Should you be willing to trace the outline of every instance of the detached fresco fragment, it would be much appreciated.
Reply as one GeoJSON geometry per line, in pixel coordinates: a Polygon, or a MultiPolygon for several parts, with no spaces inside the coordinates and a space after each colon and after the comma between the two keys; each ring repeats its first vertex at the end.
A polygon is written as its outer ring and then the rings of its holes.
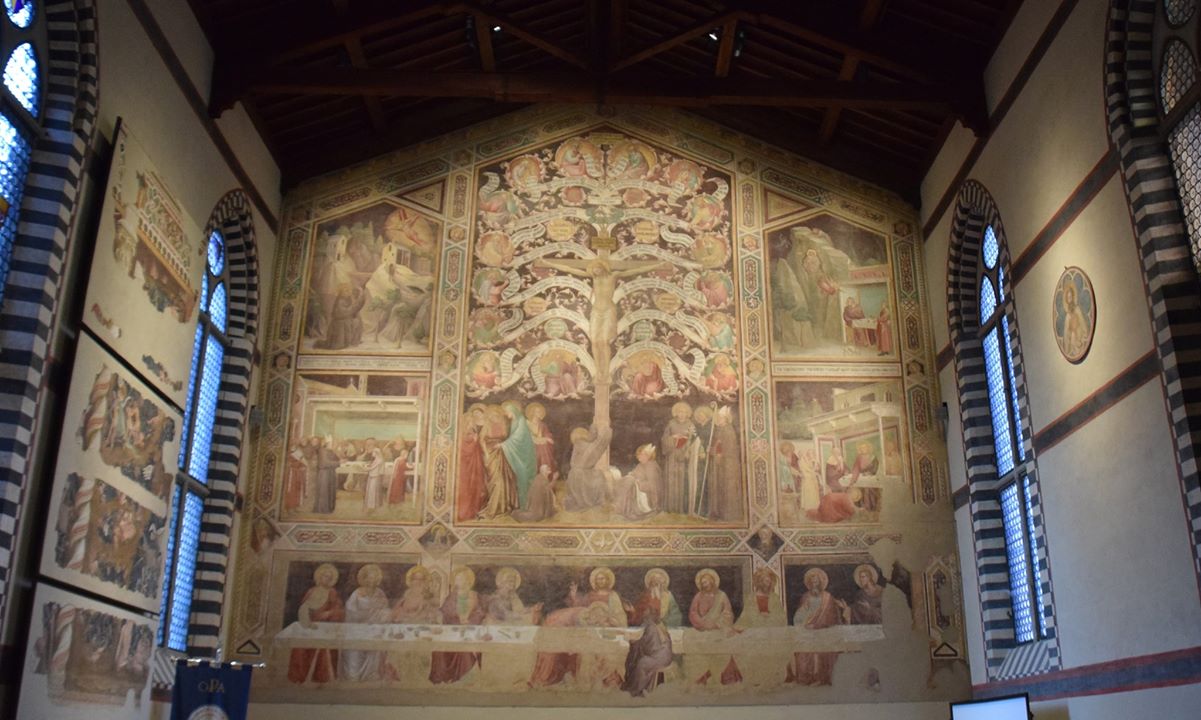
{"type": "Polygon", "coordinates": [[[114,132],[114,153],[96,237],[96,249],[88,282],[83,321],[120,356],[138,360],[138,369],[181,408],[185,403],[202,276],[204,244],[201,229],[180,202],[125,122],[119,122],[114,132]]]}
{"type": "Polygon", "coordinates": [[[622,110],[604,117],[575,108],[536,108],[313,182],[290,196],[275,276],[274,323],[261,383],[265,422],[252,447],[229,646],[239,660],[268,662],[254,685],[258,702],[485,705],[664,705],[932,701],[961,696],[969,686],[958,636],[942,630],[933,644],[926,619],[929,558],[952,554],[954,535],[941,440],[930,411],[936,391],[913,210],[887,194],[685,114],[622,110]]]}
{"type": "Polygon", "coordinates": [[[151,706],[149,691],[151,659],[155,644],[155,620],[111,607],[40,583],[36,593],[17,717],[21,720],[130,720],[149,717],[151,706]]]}
{"type": "Polygon", "coordinates": [[[178,461],[180,419],[177,413],[84,334],[78,346],[51,498],[50,522],[43,543],[41,573],[153,613],[159,609],[167,539],[168,495],[178,461]]]}

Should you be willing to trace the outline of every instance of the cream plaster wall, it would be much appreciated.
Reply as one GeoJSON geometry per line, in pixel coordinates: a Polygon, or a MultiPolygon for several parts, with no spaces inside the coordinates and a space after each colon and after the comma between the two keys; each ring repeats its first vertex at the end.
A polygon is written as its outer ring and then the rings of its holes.
{"type": "MultiPolygon", "coordinates": [[[[1063,665],[1064,669],[1201,645],[1201,608],[1162,387],[1157,378],[1145,384],[1038,457],[1063,665]]],[[[1112,178],[1014,288],[1035,433],[1070,410],[1154,347],[1138,252],[1119,173],[1112,178]],[[1051,331],[1051,305],[1054,286],[1066,265],[1080,266],[1092,278],[1098,301],[1098,323],[1093,348],[1081,365],[1070,365],[1060,354],[1051,331]]],[[[1017,259],[1109,149],[1103,93],[1103,47],[1109,3],[1105,0],[1081,0],[967,177],[982,182],[995,199],[1005,226],[1012,258],[1017,259]]],[[[1042,703],[1035,712],[1039,720],[1078,718],[1193,717],[1201,688],[1195,685],[1042,703]]],[[[994,107],[1057,9],[1059,2],[1026,2],[990,65],[986,81],[994,107]]],[[[986,682],[969,508],[956,511],[965,594],[964,603],[973,684],[986,682]]],[[[923,183],[923,217],[927,221],[972,146],[967,131],[955,129],[923,183]]],[[[950,419],[947,436],[952,489],[962,488],[966,480],[953,361],[939,375],[950,419]]],[[[951,216],[950,210],[939,219],[924,247],[930,297],[944,299],[951,216]]],[[[932,301],[932,323],[939,348],[948,338],[945,302],[932,301]]]]}
{"type": "Polygon", "coordinates": [[[1121,179],[1116,175],[1014,289],[1015,299],[1025,358],[1042,360],[1027,372],[1028,390],[1033,429],[1037,433],[1154,348],[1138,254],[1121,179]],[[1097,324],[1092,348],[1084,360],[1072,366],[1059,351],[1053,332],[1052,304],[1056,283],[1066,266],[1079,266],[1090,277],[1098,300],[1097,324]]]}
{"type": "Polygon", "coordinates": [[[1201,606],[1198,602],[1196,577],[1191,570],[1191,556],[1162,393],[1157,383],[1148,383],[1039,457],[1039,470],[1064,666],[1071,667],[1191,647],[1201,644],[1201,606]]]}

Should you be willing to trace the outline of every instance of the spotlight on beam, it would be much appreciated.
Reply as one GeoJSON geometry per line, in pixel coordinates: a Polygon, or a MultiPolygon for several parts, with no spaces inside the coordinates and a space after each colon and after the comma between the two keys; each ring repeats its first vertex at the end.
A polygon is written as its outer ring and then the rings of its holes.
{"type": "Polygon", "coordinates": [[[500,25],[495,25],[491,27],[492,32],[497,33],[501,32],[502,28],[500,25]]]}

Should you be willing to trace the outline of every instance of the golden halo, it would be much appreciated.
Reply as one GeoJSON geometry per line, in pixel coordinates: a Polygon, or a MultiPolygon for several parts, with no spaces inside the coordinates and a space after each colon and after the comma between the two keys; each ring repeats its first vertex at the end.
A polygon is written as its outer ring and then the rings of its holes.
{"type": "Polygon", "coordinates": [[[666,571],[660,568],[653,568],[644,575],[644,587],[650,587],[652,579],[657,577],[661,579],[662,586],[666,589],[669,585],[670,579],[666,571]]]}
{"type": "Polygon", "coordinates": [[[714,589],[717,589],[720,585],[720,579],[716,571],[711,568],[705,568],[698,572],[695,578],[696,588],[701,589],[701,579],[707,575],[711,577],[714,585],[714,589]]]}
{"type": "Polygon", "coordinates": [[[590,586],[594,589],[598,589],[598,579],[602,577],[607,578],[608,582],[606,587],[611,588],[615,585],[615,577],[613,571],[606,567],[598,567],[592,571],[589,577],[590,586]]]}

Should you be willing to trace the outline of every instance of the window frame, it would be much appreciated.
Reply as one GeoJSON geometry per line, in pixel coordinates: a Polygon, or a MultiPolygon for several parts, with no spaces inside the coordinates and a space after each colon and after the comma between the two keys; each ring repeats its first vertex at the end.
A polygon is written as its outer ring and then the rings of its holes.
{"type": "Polygon", "coordinates": [[[180,443],[179,466],[172,491],[170,534],[164,576],[157,646],[186,654],[190,635],[192,606],[195,596],[203,532],[203,520],[212,491],[208,476],[211,459],[213,435],[226,359],[233,344],[228,332],[230,308],[228,244],[224,232],[213,227],[205,237],[203,296],[199,306],[194,354],[184,415],[184,427],[180,443]],[[189,497],[197,497],[201,504],[200,525],[197,529],[196,556],[192,561],[191,596],[185,609],[189,631],[185,635],[182,648],[171,645],[171,628],[179,582],[178,569],[185,529],[183,520],[189,497]],[[215,368],[217,375],[217,392],[213,399],[213,422],[208,429],[210,457],[205,460],[205,478],[200,478],[190,474],[197,435],[198,405],[202,402],[209,338],[215,339],[223,349],[221,361],[215,368]],[[224,289],[225,328],[218,326],[211,317],[210,307],[219,287],[224,289]],[[212,273],[207,250],[215,235],[220,240],[220,273],[212,273]]]}
{"type": "MultiPolygon", "coordinates": [[[[1013,296],[1006,288],[1001,237],[992,223],[986,223],[981,234],[981,245],[976,274],[976,298],[980,299],[987,282],[997,302],[986,319],[977,308],[975,341],[983,348],[989,335],[995,333],[1001,366],[1001,406],[1005,408],[1013,467],[1002,474],[999,461],[1000,451],[994,429],[992,460],[996,471],[995,500],[998,506],[1004,507],[1003,497],[1013,487],[1018,498],[1020,532],[1024,547],[1024,576],[1020,583],[1031,609],[1033,636],[1026,640],[1019,640],[1019,598],[1015,596],[1013,578],[1017,571],[1008,555],[1010,542],[1009,529],[1002,513],[1007,554],[1006,562],[1011,592],[1011,616],[1015,644],[1020,645],[1047,639],[1048,631],[1040,588],[1041,581],[1034,521],[1030,509],[1032,502],[1030,484],[1036,471],[1033,454],[1025,452],[1023,426],[1020,413],[1009,321],[1013,296]],[[985,249],[990,233],[997,248],[994,266],[989,269],[985,249]]],[[[988,382],[986,368],[986,384],[990,398],[989,415],[992,420],[992,385],[988,382]]]]}

